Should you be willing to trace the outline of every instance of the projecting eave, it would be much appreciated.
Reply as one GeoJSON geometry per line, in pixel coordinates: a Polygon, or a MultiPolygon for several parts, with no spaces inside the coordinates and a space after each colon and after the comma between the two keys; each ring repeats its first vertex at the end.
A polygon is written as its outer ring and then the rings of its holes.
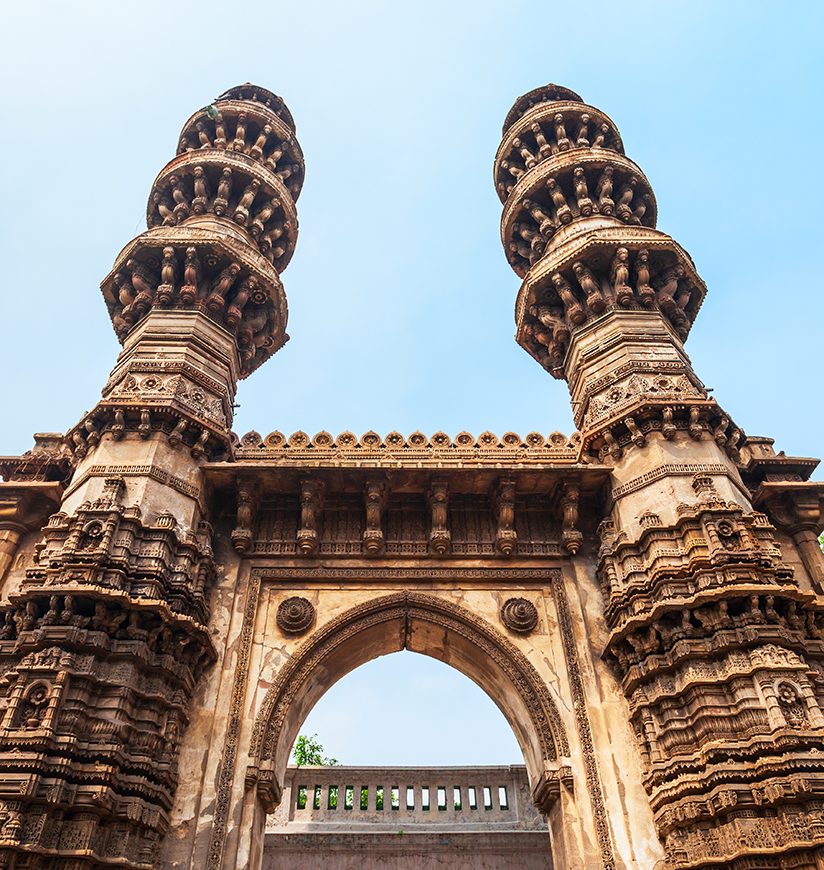
{"type": "Polygon", "coordinates": [[[582,496],[598,498],[609,479],[610,469],[604,465],[503,462],[468,465],[440,463],[404,463],[386,460],[366,460],[346,463],[316,462],[268,462],[263,459],[253,460],[242,459],[232,462],[215,462],[202,466],[206,480],[212,490],[233,490],[239,479],[252,478],[263,493],[297,492],[300,488],[300,481],[310,475],[323,481],[329,490],[360,492],[366,478],[385,477],[394,493],[425,492],[435,480],[447,482],[452,493],[485,493],[501,478],[514,479],[518,495],[538,494],[547,495],[560,490],[564,484],[574,483],[580,488],[582,496]]]}
{"type": "Polygon", "coordinates": [[[393,492],[423,490],[431,480],[448,480],[452,492],[483,492],[503,476],[515,477],[520,493],[550,493],[561,482],[575,482],[586,492],[597,493],[610,476],[608,466],[581,462],[580,439],[576,432],[571,438],[556,432],[548,436],[532,432],[523,438],[511,432],[499,437],[487,431],[476,437],[463,431],[453,438],[441,432],[428,437],[419,432],[406,437],[394,432],[383,438],[371,431],[359,437],[346,431],[335,438],[324,431],[311,438],[301,431],[287,438],[277,431],[264,437],[251,431],[236,442],[232,461],[208,463],[204,468],[208,481],[216,487],[232,486],[239,476],[252,475],[267,488],[287,490],[298,487],[299,479],[308,473],[317,474],[338,490],[357,488],[365,475],[383,474],[391,478],[393,492]]]}

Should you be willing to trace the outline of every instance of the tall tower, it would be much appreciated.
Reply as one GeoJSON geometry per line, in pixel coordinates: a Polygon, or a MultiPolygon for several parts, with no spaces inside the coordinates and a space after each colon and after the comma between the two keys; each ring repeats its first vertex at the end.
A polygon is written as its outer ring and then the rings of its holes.
{"type": "Polygon", "coordinates": [[[764,448],[765,439],[747,439],[694,373],[684,345],[707,290],[687,252],[656,227],[657,205],[648,179],[626,155],[615,123],[572,91],[549,84],[519,98],[506,118],[494,168],[496,188],[503,204],[502,239],[509,262],[523,281],[516,301],[516,341],[553,376],[567,381],[581,441],[581,461],[608,464],[612,476],[597,560],[608,639],[601,653],[612,664],[626,698],[644,769],[644,783],[670,867],[820,867],[824,827],[822,679],[824,672],[824,605],[821,560],[811,529],[821,510],[817,485],[802,483],[803,460],[783,460],[764,448]]]}
{"type": "Polygon", "coordinates": [[[123,349],[97,405],[68,435],[75,471],[38,544],[36,561],[9,600],[13,606],[3,615],[0,642],[4,704],[0,721],[0,866],[17,868],[154,867],[177,785],[178,747],[199,677],[216,656],[209,630],[209,591],[215,575],[201,464],[233,453],[230,431],[237,380],[253,372],[286,342],[287,305],[280,278],[297,244],[296,207],[305,169],[292,117],[280,97],[249,84],[231,89],[185,122],[176,155],[155,179],[147,210],[148,230],[126,245],[100,287],[123,349]]]}

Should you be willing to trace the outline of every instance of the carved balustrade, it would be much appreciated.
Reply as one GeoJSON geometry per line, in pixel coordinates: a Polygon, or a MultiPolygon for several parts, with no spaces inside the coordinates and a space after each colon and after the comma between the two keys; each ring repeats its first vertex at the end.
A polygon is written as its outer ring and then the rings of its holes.
{"type": "Polygon", "coordinates": [[[287,769],[281,803],[268,820],[267,832],[351,831],[361,825],[374,832],[384,829],[446,827],[453,832],[479,830],[526,830],[545,831],[545,822],[532,802],[526,768],[520,765],[493,767],[402,767],[398,768],[337,766],[331,767],[305,766],[287,769]]]}

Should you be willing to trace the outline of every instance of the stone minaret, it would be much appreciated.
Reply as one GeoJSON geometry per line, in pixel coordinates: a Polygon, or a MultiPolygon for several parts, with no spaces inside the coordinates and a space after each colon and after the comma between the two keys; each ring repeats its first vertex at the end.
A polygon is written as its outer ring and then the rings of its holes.
{"type": "Polygon", "coordinates": [[[683,346],[707,291],[688,253],[656,226],[657,210],[652,188],[641,170],[626,156],[616,124],[569,90],[549,84],[518,99],[507,117],[494,167],[496,188],[504,205],[501,230],[506,256],[523,281],[516,303],[516,341],[553,376],[567,381],[581,441],[581,461],[606,463],[612,470],[597,560],[608,640],[602,654],[611,662],[624,693],[645,771],[644,782],[670,867],[820,867],[824,827],[823,611],[821,559],[805,511],[802,479],[776,457],[763,457],[763,439],[747,439],[696,376],[683,346]]]}
{"type": "Polygon", "coordinates": [[[253,372],[286,342],[287,307],[280,277],[294,250],[297,232],[296,202],[305,170],[291,115],[279,96],[249,84],[231,89],[185,122],[176,156],[156,177],[147,208],[148,229],[124,247],[101,289],[123,349],[97,406],[68,434],[75,468],[58,509],[49,519],[35,560],[4,613],[0,643],[4,704],[0,721],[0,868],[154,867],[177,784],[177,751],[198,677],[216,656],[207,627],[209,588],[215,575],[201,464],[233,453],[230,431],[237,380],[253,372]]]}

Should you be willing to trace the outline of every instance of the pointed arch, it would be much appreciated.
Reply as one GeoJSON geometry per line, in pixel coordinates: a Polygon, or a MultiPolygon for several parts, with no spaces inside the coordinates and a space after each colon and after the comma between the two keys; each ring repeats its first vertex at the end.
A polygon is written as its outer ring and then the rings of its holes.
{"type": "Polygon", "coordinates": [[[439,597],[415,592],[399,592],[356,606],[321,627],[284,663],[257,712],[250,744],[250,760],[246,780],[247,787],[254,787],[268,813],[278,803],[289,754],[300,727],[309,711],[331,685],[359,666],[376,657],[405,649],[432,656],[454,667],[478,684],[495,702],[512,727],[523,752],[535,801],[547,810],[560,790],[561,781],[571,786],[571,771],[563,764],[569,753],[569,744],[558,710],[542,678],[521,651],[495,628],[465,608],[439,597]]]}

